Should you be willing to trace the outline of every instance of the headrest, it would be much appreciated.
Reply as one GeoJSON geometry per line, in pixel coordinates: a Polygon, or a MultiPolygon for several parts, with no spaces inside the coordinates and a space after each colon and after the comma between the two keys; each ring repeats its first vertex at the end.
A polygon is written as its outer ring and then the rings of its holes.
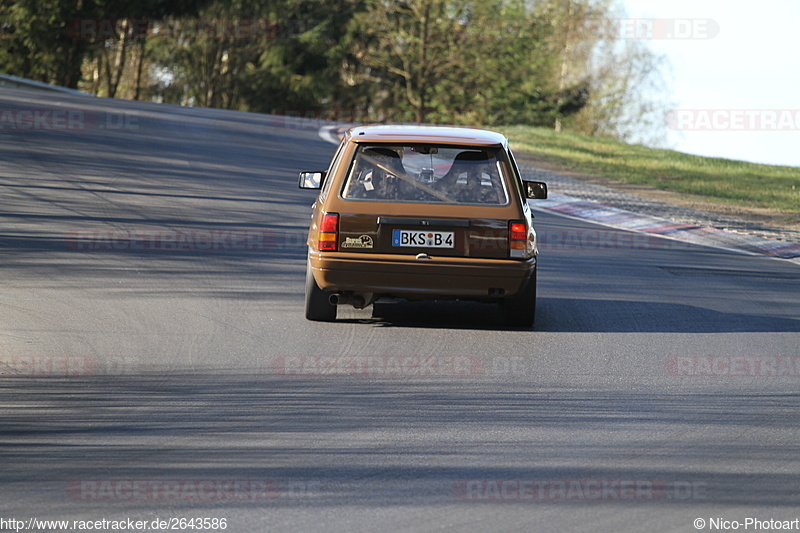
{"type": "Polygon", "coordinates": [[[489,158],[489,154],[485,152],[481,151],[463,151],[458,154],[454,159],[454,163],[461,162],[486,162],[489,158]]]}
{"type": "Polygon", "coordinates": [[[375,147],[371,147],[363,150],[363,155],[370,157],[382,157],[387,158],[400,159],[399,154],[394,150],[387,148],[375,147]]]}

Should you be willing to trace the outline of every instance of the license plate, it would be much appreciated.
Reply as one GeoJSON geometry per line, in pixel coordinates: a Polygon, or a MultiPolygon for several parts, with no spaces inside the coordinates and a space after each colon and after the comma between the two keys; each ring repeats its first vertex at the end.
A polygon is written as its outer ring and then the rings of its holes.
{"type": "Polygon", "coordinates": [[[393,230],[392,237],[392,245],[396,247],[416,247],[439,248],[454,248],[454,232],[431,231],[409,230],[393,230]]]}

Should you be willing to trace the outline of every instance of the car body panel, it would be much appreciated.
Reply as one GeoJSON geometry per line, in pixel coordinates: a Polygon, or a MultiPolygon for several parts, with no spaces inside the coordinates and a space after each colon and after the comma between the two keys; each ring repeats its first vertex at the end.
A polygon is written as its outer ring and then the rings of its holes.
{"type": "MultiPolygon", "coordinates": [[[[520,294],[535,276],[538,252],[532,214],[524,194],[525,187],[508,149],[506,138],[498,133],[478,129],[434,126],[360,126],[347,131],[325,175],[314,205],[307,241],[309,270],[319,290],[333,294],[354,294],[415,299],[462,299],[498,301],[520,294]],[[496,155],[495,159],[482,158],[497,166],[487,166],[493,174],[490,179],[485,173],[469,182],[483,192],[502,183],[504,196],[495,192],[496,203],[447,203],[449,195],[425,200],[374,199],[348,196],[351,186],[363,184],[362,177],[356,177],[358,155],[371,151],[387,151],[399,161],[407,161],[406,152],[424,150],[429,147],[461,147],[471,153],[496,155]],[[318,246],[323,218],[326,214],[337,215],[336,251],[320,250],[318,246]],[[510,229],[512,223],[525,224],[525,256],[511,257],[510,229]]],[[[406,171],[397,171],[405,182],[413,180],[406,171]]],[[[421,172],[417,178],[425,195],[427,190],[421,172]]],[[[430,184],[440,184],[444,176],[438,176],[430,184]]],[[[397,178],[386,169],[385,177],[397,178]]],[[[462,152],[450,164],[453,169],[462,152]]]]}
{"type": "Polygon", "coordinates": [[[531,274],[536,265],[536,260],[520,261],[510,261],[506,259],[480,259],[433,256],[418,259],[416,255],[372,254],[365,260],[361,254],[349,252],[331,252],[325,253],[310,251],[309,259],[313,274],[320,288],[329,291],[377,293],[392,297],[409,298],[457,298],[487,300],[517,294],[523,283],[531,274]]]}
{"type": "Polygon", "coordinates": [[[381,125],[377,126],[361,126],[353,128],[347,134],[355,143],[384,143],[411,142],[460,145],[467,146],[507,146],[507,139],[501,134],[482,129],[463,127],[433,126],[401,125],[381,125]]]}

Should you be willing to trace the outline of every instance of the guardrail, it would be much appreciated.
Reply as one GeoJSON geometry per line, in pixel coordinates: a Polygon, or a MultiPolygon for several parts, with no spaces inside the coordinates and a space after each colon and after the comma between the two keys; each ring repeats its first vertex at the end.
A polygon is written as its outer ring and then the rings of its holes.
{"type": "Polygon", "coordinates": [[[0,74],[0,87],[25,88],[51,91],[83,96],[95,96],[90,94],[73,89],[58,86],[32,80],[11,75],[4,74],[0,74]]]}

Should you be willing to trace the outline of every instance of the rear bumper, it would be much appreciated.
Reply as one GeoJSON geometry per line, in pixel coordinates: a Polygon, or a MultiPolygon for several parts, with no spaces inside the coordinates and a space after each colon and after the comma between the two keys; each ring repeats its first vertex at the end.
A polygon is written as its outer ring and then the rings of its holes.
{"type": "Polygon", "coordinates": [[[512,296],[518,293],[536,268],[536,257],[526,260],[458,258],[417,259],[412,255],[371,254],[367,257],[360,253],[332,252],[318,252],[311,250],[308,255],[314,277],[319,287],[326,291],[335,291],[380,294],[414,298],[437,298],[493,299],[503,296],[512,296]]]}

